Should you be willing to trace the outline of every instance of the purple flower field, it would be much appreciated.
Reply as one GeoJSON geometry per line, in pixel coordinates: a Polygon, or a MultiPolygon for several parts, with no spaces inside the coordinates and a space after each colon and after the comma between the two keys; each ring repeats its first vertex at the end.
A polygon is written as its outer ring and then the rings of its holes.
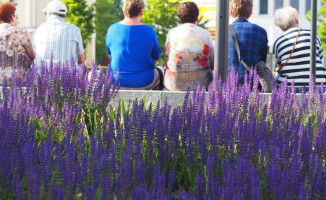
{"type": "Polygon", "coordinates": [[[35,66],[28,72],[26,81],[14,76],[3,88],[0,109],[0,199],[89,199],[140,199],[205,199],[209,200],[272,199],[326,199],[326,128],[325,117],[326,97],[324,93],[323,85],[298,98],[285,84],[278,88],[274,87],[269,104],[264,104],[257,89],[258,77],[252,71],[253,87],[248,84],[238,86],[235,73],[231,73],[224,84],[215,79],[209,90],[209,98],[201,87],[187,95],[182,106],[172,109],[165,101],[164,106],[148,104],[143,100],[135,100],[129,108],[121,100],[119,108],[108,107],[112,97],[119,94],[117,85],[111,84],[112,75],[105,74],[103,70],[98,74],[96,65],[92,66],[93,77],[87,79],[88,72],[86,66],[73,67],[72,62],[62,66],[42,66],[39,75],[35,66]]]}

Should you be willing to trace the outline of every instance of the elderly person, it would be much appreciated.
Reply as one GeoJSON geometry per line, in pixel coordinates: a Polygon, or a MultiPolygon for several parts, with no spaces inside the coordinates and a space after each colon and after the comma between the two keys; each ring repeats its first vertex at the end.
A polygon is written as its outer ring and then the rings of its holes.
{"type": "MultiPolygon", "coordinates": [[[[283,30],[284,34],[277,39],[274,43],[273,49],[277,62],[278,68],[278,74],[275,76],[277,84],[282,83],[287,76],[288,82],[288,86],[291,86],[291,82],[293,81],[295,85],[297,93],[298,91],[299,93],[303,86],[309,86],[310,76],[310,41],[311,31],[307,29],[303,29],[299,27],[299,23],[297,9],[290,7],[284,7],[286,8],[277,9],[275,12],[275,24],[283,30]]],[[[323,64],[323,51],[320,39],[317,34],[316,53],[316,83],[319,84],[326,81],[326,72],[325,68],[323,64]]]]}
{"type": "MultiPolygon", "coordinates": [[[[249,66],[254,66],[260,61],[266,62],[268,47],[268,42],[266,30],[261,27],[248,21],[252,13],[253,5],[251,0],[231,0],[230,5],[231,16],[236,19],[232,23],[239,45],[240,49],[241,59],[249,66]]],[[[230,71],[234,69],[238,74],[238,79],[240,84],[244,84],[244,78],[246,73],[249,74],[247,70],[239,60],[238,55],[236,51],[230,30],[229,31],[228,39],[229,47],[228,70],[230,71]]]]}
{"type": "Polygon", "coordinates": [[[108,30],[106,37],[106,44],[108,53],[110,56],[110,68],[114,73],[114,81],[119,77],[119,82],[122,89],[152,89],[159,85],[160,79],[158,68],[155,68],[155,62],[159,60],[161,51],[159,45],[154,29],[151,27],[142,23],[141,22],[144,10],[144,0],[125,0],[123,11],[125,18],[121,21],[112,25],[108,30]]]}
{"type": "Polygon", "coordinates": [[[164,84],[166,89],[174,91],[185,90],[195,90],[199,84],[207,89],[212,79],[212,75],[214,56],[213,41],[209,31],[197,26],[199,11],[197,5],[193,2],[184,2],[179,5],[177,10],[181,23],[182,24],[170,30],[168,33],[165,45],[165,57],[166,69],[164,79],[164,84]]]}
{"type": "Polygon", "coordinates": [[[17,27],[17,17],[15,14],[16,9],[14,4],[10,3],[1,3],[0,6],[0,84],[3,84],[4,79],[9,80],[13,71],[18,66],[22,67],[20,69],[19,75],[23,76],[25,71],[29,68],[35,58],[35,54],[32,46],[29,34],[26,30],[21,28],[17,27]]]}
{"type": "Polygon", "coordinates": [[[84,63],[84,51],[80,29],[76,26],[65,21],[67,12],[66,6],[59,0],[54,0],[47,4],[47,7],[41,10],[46,13],[47,17],[47,21],[38,28],[35,33],[36,58],[35,62],[39,67],[43,62],[48,63],[53,55],[53,64],[63,63],[69,61],[72,57],[76,65],[84,63]]]}

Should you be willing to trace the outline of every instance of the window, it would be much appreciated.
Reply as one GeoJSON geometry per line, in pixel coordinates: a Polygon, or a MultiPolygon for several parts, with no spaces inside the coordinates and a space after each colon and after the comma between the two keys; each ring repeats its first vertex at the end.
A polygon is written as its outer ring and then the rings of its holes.
{"type": "Polygon", "coordinates": [[[308,12],[311,8],[311,0],[306,0],[306,7],[305,11],[308,12]]]}
{"type": "Polygon", "coordinates": [[[18,4],[18,0],[10,0],[10,2],[16,5],[18,4]]]}
{"type": "Polygon", "coordinates": [[[275,0],[275,8],[274,6],[275,10],[283,7],[283,0],[275,0]]]}
{"type": "Polygon", "coordinates": [[[260,14],[268,14],[268,0],[260,0],[260,14]]]}
{"type": "Polygon", "coordinates": [[[291,0],[290,5],[298,11],[299,11],[299,1],[297,0],[291,0]]]}

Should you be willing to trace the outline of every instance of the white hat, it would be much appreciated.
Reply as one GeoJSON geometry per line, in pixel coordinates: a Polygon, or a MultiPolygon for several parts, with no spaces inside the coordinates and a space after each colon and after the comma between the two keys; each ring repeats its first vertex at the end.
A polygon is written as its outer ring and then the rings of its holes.
{"type": "Polygon", "coordinates": [[[51,12],[59,14],[63,14],[65,15],[67,11],[67,7],[59,0],[54,0],[49,3],[48,3],[46,8],[42,9],[43,12],[47,12],[47,13],[51,12]]]}

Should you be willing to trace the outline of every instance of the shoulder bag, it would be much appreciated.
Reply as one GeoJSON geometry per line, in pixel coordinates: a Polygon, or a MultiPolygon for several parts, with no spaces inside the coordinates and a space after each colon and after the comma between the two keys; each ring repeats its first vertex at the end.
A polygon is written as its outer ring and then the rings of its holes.
{"type": "Polygon", "coordinates": [[[288,58],[284,64],[280,67],[277,69],[277,73],[279,73],[280,74],[282,69],[283,69],[290,59],[293,53],[299,37],[300,31],[301,33],[301,28],[300,28],[296,37],[296,39],[293,46],[292,50],[288,58]]]}
{"type": "MultiPolygon", "coordinates": [[[[273,78],[273,76],[271,70],[266,66],[265,62],[261,61],[257,62],[254,67],[255,68],[260,79],[260,84],[265,86],[264,88],[264,92],[269,93],[271,92],[271,82],[273,78]]],[[[249,71],[251,70],[251,66],[250,68],[241,57],[239,44],[236,35],[233,25],[230,25],[229,28],[231,32],[232,37],[234,44],[234,46],[238,55],[239,62],[241,62],[245,68],[249,71]]]]}

